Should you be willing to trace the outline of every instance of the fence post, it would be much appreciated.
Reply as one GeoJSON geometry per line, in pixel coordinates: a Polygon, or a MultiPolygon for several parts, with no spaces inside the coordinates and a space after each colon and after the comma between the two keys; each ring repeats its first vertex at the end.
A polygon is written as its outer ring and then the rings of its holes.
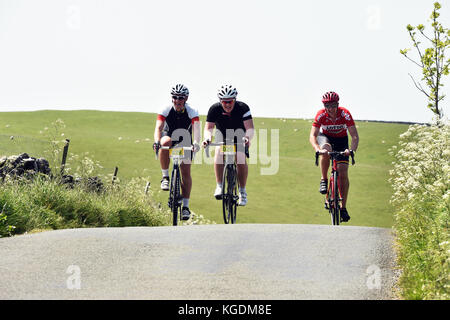
{"type": "Polygon", "coordinates": [[[113,176],[112,180],[112,184],[114,184],[114,182],[116,179],[118,171],[118,167],[115,167],[114,175],[113,176]]]}
{"type": "Polygon", "coordinates": [[[70,140],[68,139],[65,140],[65,145],[64,145],[62,161],[61,166],[61,176],[65,175],[64,174],[64,171],[67,157],[68,151],[70,140]]]}

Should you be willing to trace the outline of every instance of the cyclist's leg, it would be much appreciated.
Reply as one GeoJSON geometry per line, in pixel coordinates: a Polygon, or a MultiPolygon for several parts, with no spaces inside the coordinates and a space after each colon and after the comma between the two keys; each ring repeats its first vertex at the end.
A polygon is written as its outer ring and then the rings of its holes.
{"type": "MultiPolygon", "coordinates": [[[[326,194],[328,189],[328,172],[330,165],[330,156],[327,154],[322,154],[320,158],[320,162],[321,178],[319,186],[319,192],[322,194],[326,194]]],[[[317,139],[320,149],[324,149],[328,151],[332,151],[333,150],[332,143],[328,137],[322,133],[319,133],[317,139]]]]}
{"type": "MultiPolygon", "coordinates": [[[[322,178],[321,176],[322,181],[323,180],[327,180],[329,167],[330,165],[330,158],[328,154],[325,154],[321,155],[320,164],[322,178]]],[[[331,151],[333,151],[331,142],[327,136],[321,133],[317,136],[317,141],[321,149],[325,149],[330,152],[331,151]]]]}
{"type": "Polygon", "coordinates": [[[214,164],[215,173],[216,179],[217,184],[222,184],[223,173],[224,167],[223,154],[220,147],[216,147],[215,151],[214,164]]]}
{"type": "MultiPolygon", "coordinates": [[[[170,161],[169,154],[169,150],[166,150],[160,149],[159,154],[160,164],[162,173],[161,188],[161,189],[165,191],[169,191],[170,187],[169,186],[170,177],[169,179],[169,167],[170,161]]],[[[172,144],[172,141],[170,137],[166,135],[163,135],[160,142],[162,146],[169,146],[169,148],[172,144]]]]}
{"type": "Polygon", "coordinates": [[[349,188],[348,169],[348,163],[343,162],[339,162],[337,167],[338,169],[338,181],[342,199],[342,208],[346,208],[347,198],[349,188]]]}
{"type": "Polygon", "coordinates": [[[245,188],[247,180],[248,174],[248,165],[246,161],[246,157],[245,153],[241,152],[237,152],[236,157],[237,168],[239,187],[241,188],[245,188]]]}
{"type": "Polygon", "coordinates": [[[218,200],[222,199],[222,184],[224,168],[223,154],[220,147],[216,147],[215,151],[214,164],[214,168],[216,180],[216,187],[214,193],[214,197],[218,200]]]}
{"type": "Polygon", "coordinates": [[[342,163],[338,163],[339,181],[339,186],[340,192],[342,199],[340,214],[341,221],[345,222],[349,221],[350,217],[350,216],[346,208],[348,192],[349,190],[348,167],[348,161],[347,163],[341,162],[342,163]]]}
{"type": "MultiPolygon", "coordinates": [[[[327,180],[328,173],[330,165],[330,158],[328,154],[325,154],[321,156],[320,164],[321,170],[321,179],[323,180],[327,180]]],[[[320,148],[325,149],[330,152],[332,151],[332,148],[330,144],[325,144],[320,148]]]]}
{"type": "Polygon", "coordinates": [[[192,187],[191,168],[191,164],[189,163],[182,163],[180,167],[182,179],[181,180],[181,186],[183,201],[183,206],[188,208],[189,204],[190,195],[192,187]]]}
{"type": "Polygon", "coordinates": [[[238,204],[241,206],[245,206],[246,205],[248,200],[247,199],[246,184],[248,176],[248,165],[246,162],[246,157],[245,152],[237,152],[236,156],[237,170],[237,177],[239,186],[239,200],[238,204]]]}
{"type": "MultiPolygon", "coordinates": [[[[342,208],[346,208],[347,198],[349,187],[348,171],[349,161],[349,157],[340,155],[337,159],[338,163],[337,170],[338,168],[339,177],[338,181],[342,199],[342,208]]],[[[345,151],[348,147],[348,137],[343,137],[341,138],[337,138],[335,142],[335,147],[336,151],[345,151]]]]}
{"type": "MultiPolygon", "coordinates": [[[[159,157],[162,171],[163,170],[168,170],[169,168],[170,161],[169,156],[169,150],[165,150],[161,149],[159,152],[159,157]]],[[[168,147],[172,146],[172,139],[168,136],[163,136],[160,141],[162,147],[163,146],[168,146],[168,147]]]]}

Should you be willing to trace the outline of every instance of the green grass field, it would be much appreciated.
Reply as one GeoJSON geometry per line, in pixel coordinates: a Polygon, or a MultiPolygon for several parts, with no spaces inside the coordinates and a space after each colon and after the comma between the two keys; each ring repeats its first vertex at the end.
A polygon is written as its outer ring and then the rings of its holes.
{"type": "MultiPolygon", "coordinates": [[[[30,156],[39,157],[44,156],[50,145],[46,132],[53,132],[52,123],[61,118],[66,126],[55,139],[70,139],[69,154],[83,154],[89,151],[89,157],[100,162],[103,167],[100,174],[112,174],[116,165],[119,169],[118,177],[123,180],[128,180],[134,177],[149,177],[155,200],[166,206],[168,193],[159,190],[161,175],[159,164],[152,150],[153,136],[156,114],[94,111],[39,111],[35,112],[20,112],[0,113],[0,155],[9,155],[27,152],[30,156]]],[[[252,162],[258,162],[249,165],[249,175],[247,189],[249,202],[246,207],[238,208],[238,223],[283,223],[306,224],[330,224],[329,216],[323,208],[323,196],[318,193],[318,185],[320,177],[319,168],[314,165],[314,153],[309,143],[311,120],[255,118],[254,122],[258,141],[254,140],[253,148],[258,147],[260,129],[267,129],[269,142],[271,138],[271,130],[279,130],[279,168],[275,175],[263,175],[260,170],[269,168],[271,164],[261,163],[260,157],[252,157],[252,162]]],[[[389,202],[392,191],[388,182],[392,159],[387,150],[397,143],[399,134],[407,130],[408,125],[356,121],[361,143],[356,158],[356,165],[349,168],[350,186],[348,209],[352,219],[346,225],[385,227],[391,227],[393,222],[392,208],[389,202]]],[[[221,203],[213,198],[215,182],[213,165],[203,162],[192,166],[193,187],[190,207],[192,211],[218,223],[223,223],[221,203]]],[[[268,154],[275,159],[276,153],[271,155],[271,147],[269,143],[268,154]]],[[[200,118],[204,125],[205,116],[200,118]]]]}

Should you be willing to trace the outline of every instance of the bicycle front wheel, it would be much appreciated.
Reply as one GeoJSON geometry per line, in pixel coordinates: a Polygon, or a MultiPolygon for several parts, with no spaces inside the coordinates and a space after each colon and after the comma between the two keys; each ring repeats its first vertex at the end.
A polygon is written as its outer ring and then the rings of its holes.
{"type": "Polygon", "coordinates": [[[236,219],[236,193],[237,195],[236,188],[236,171],[234,165],[227,165],[224,169],[222,184],[222,202],[224,223],[226,224],[230,223],[235,223],[236,219]]]}

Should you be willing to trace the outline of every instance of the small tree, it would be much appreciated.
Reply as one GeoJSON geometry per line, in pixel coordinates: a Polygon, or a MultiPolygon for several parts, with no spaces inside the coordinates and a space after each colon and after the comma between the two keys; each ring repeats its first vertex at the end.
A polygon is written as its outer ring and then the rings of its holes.
{"type": "Polygon", "coordinates": [[[425,28],[421,23],[415,28],[408,23],[407,30],[411,38],[413,45],[416,49],[421,61],[416,61],[410,58],[407,54],[411,49],[400,50],[400,53],[415,64],[422,69],[423,78],[420,80],[426,83],[428,90],[424,89],[420,82],[416,82],[413,77],[409,74],[413,81],[416,88],[426,95],[429,101],[428,106],[438,117],[439,121],[443,116],[443,109],[439,107],[439,102],[444,99],[445,95],[441,93],[439,89],[443,86],[442,77],[449,75],[449,69],[450,59],[445,60],[445,50],[450,47],[450,30],[442,26],[438,19],[440,15],[438,11],[442,7],[439,3],[435,2],[433,11],[430,17],[432,22],[431,24],[433,33],[431,37],[424,33],[425,28]],[[416,37],[416,29],[419,31],[422,36],[433,45],[424,51],[418,46],[421,44],[416,37]]]}

